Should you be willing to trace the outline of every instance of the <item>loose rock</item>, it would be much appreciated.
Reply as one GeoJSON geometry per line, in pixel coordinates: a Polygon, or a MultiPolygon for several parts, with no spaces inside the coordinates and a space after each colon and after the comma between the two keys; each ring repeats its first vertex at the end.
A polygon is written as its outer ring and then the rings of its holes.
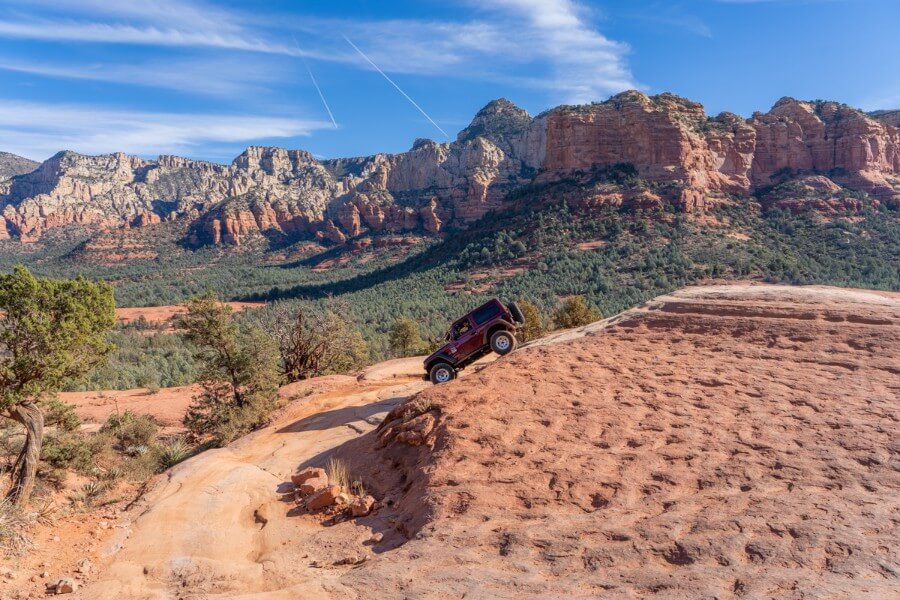
{"type": "Polygon", "coordinates": [[[340,486],[329,486],[317,492],[308,498],[305,506],[310,511],[320,510],[334,504],[341,491],[340,486]]]}
{"type": "Polygon", "coordinates": [[[58,595],[62,594],[73,593],[76,587],[76,583],[71,579],[63,578],[59,580],[52,586],[54,593],[58,595]]]}
{"type": "Polygon", "coordinates": [[[351,514],[355,517],[360,517],[368,515],[371,511],[376,499],[370,495],[367,495],[364,497],[356,497],[350,504],[351,514]]]}
{"type": "Polygon", "coordinates": [[[299,486],[297,492],[300,497],[304,498],[322,490],[328,486],[328,480],[327,475],[322,474],[307,479],[301,484],[299,486]]]}
{"type": "Polygon", "coordinates": [[[308,480],[318,477],[324,478],[327,483],[327,475],[324,469],[313,467],[308,467],[291,476],[291,482],[295,485],[299,487],[308,480]]]}

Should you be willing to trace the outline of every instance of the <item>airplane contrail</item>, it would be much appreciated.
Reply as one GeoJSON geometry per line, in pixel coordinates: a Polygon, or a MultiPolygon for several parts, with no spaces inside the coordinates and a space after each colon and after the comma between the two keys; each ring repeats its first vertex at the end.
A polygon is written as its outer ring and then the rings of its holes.
{"type": "MultiPolygon", "coordinates": [[[[308,72],[311,80],[318,93],[323,104],[336,130],[338,127],[336,121],[324,95],[305,58],[301,57],[308,72]]],[[[296,38],[292,36],[294,43],[297,48],[298,52],[302,53],[296,38]]]]}
{"type": "Polygon", "coordinates": [[[343,36],[344,40],[351,46],[379,73],[399,92],[436,128],[447,138],[449,139],[449,135],[404,91],[383,71],[347,37],[343,36]]]}

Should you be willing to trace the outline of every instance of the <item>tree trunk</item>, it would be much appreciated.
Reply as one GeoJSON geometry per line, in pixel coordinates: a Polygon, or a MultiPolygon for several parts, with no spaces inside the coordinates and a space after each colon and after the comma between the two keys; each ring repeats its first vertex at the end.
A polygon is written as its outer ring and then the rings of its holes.
{"type": "Polygon", "coordinates": [[[24,403],[15,405],[9,409],[9,416],[24,426],[26,430],[26,437],[25,442],[11,472],[12,486],[7,494],[7,498],[18,505],[24,504],[30,496],[35,483],[43,436],[44,421],[42,412],[36,404],[30,403],[24,403]]]}

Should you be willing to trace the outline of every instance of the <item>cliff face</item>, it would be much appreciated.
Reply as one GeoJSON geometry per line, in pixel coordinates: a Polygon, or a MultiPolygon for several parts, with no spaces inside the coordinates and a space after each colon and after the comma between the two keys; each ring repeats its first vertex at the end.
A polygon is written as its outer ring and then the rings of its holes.
{"type": "Polygon", "coordinates": [[[781,99],[770,112],[745,119],[727,112],[709,119],[701,105],[668,93],[650,97],[632,90],[591,106],[559,107],[533,118],[507,100],[496,100],[483,108],[451,144],[418,139],[409,152],[320,161],[305,151],[251,147],[227,166],[167,156],[151,161],[119,154],[91,157],[63,151],[35,170],[0,181],[0,234],[35,241],[49,228],[75,224],[109,227],[136,227],[180,218],[191,221],[194,243],[239,244],[248,236],[267,231],[313,234],[336,243],[367,232],[421,229],[435,234],[448,224],[463,225],[502,205],[508,191],[532,180],[547,180],[618,163],[631,163],[641,178],[662,185],[662,199],[688,212],[699,211],[725,193],[744,196],[791,179],[818,176],[892,204],[900,201],[900,133],[889,118],[874,118],[842,104],[781,99]]]}

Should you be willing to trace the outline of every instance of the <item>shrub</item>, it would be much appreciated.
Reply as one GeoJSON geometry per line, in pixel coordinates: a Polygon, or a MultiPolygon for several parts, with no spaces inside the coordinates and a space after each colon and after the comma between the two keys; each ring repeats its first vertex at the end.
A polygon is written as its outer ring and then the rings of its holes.
{"type": "Polygon", "coordinates": [[[389,334],[389,344],[392,351],[396,356],[401,357],[413,356],[422,351],[424,345],[422,339],[418,322],[409,318],[402,318],[395,321],[392,325],[389,334]]]}
{"type": "Polygon", "coordinates": [[[517,303],[522,312],[525,321],[522,327],[521,334],[523,341],[528,342],[542,337],[546,329],[543,317],[538,307],[534,304],[526,300],[519,300],[517,303]]]}
{"type": "Polygon", "coordinates": [[[83,433],[77,432],[59,432],[54,435],[47,436],[41,449],[41,461],[52,469],[69,469],[84,473],[90,472],[94,465],[92,443],[83,433]]]}
{"type": "Polygon", "coordinates": [[[75,497],[75,500],[82,503],[87,506],[95,506],[110,488],[110,483],[99,481],[89,481],[82,486],[75,497]]]}
{"type": "Polygon", "coordinates": [[[75,412],[74,407],[60,400],[56,396],[45,402],[43,407],[45,412],[44,417],[44,426],[55,426],[60,429],[66,431],[74,431],[80,427],[81,421],[75,412]]]}
{"type": "Polygon", "coordinates": [[[18,556],[25,553],[31,546],[31,541],[25,532],[31,523],[21,507],[8,500],[4,499],[0,501],[0,553],[7,555],[18,556]]]}
{"type": "Polygon", "coordinates": [[[280,379],[277,350],[272,339],[256,326],[242,333],[233,320],[231,308],[207,296],[189,301],[187,313],[179,320],[186,339],[197,347],[197,359],[203,366],[200,392],[195,398],[183,421],[195,440],[207,440],[216,445],[222,445],[267,423],[271,414],[279,405],[278,386],[280,379]]]}
{"type": "Polygon", "coordinates": [[[119,450],[127,450],[149,446],[157,435],[158,427],[151,417],[147,415],[139,415],[127,410],[123,413],[115,413],[110,415],[100,429],[100,433],[109,433],[116,439],[119,450]]]}
{"type": "Polygon", "coordinates": [[[161,472],[170,468],[192,456],[193,452],[193,448],[182,439],[178,438],[161,444],[156,448],[158,469],[161,472]]]}
{"type": "Polygon", "coordinates": [[[342,373],[357,369],[365,365],[369,358],[368,347],[359,330],[352,324],[338,315],[349,313],[347,307],[333,304],[325,310],[317,310],[307,307],[293,309],[286,304],[278,304],[258,318],[258,325],[276,341],[281,361],[281,370],[288,383],[320,375],[342,373]]]}
{"type": "Polygon", "coordinates": [[[554,326],[559,329],[564,329],[583,326],[598,320],[602,317],[599,312],[588,304],[584,296],[574,296],[566,299],[556,311],[553,317],[554,326]]]}

